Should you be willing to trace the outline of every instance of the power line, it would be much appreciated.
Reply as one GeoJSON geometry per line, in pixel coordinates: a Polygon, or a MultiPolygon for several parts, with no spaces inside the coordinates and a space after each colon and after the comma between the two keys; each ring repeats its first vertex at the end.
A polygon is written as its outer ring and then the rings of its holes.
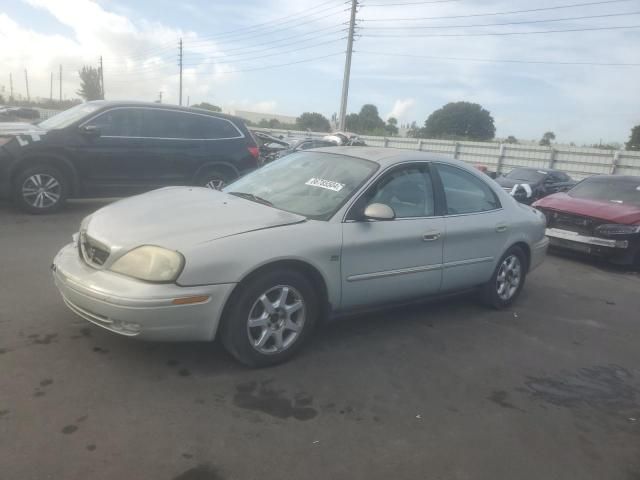
{"type": "Polygon", "coordinates": [[[492,26],[501,26],[527,24],[544,23],[590,19],[622,16],[639,15],[640,11],[636,11],[632,12],[584,16],[537,20],[531,20],[510,22],[483,24],[451,25],[402,26],[393,27],[389,26],[380,26],[366,27],[367,30],[412,29],[436,29],[459,28],[485,27],[492,26]]]}
{"type": "MultiPolygon", "coordinates": [[[[307,13],[309,12],[335,2],[335,0],[330,0],[309,8],[303,12],[293,13],[289,15],[275,19],[270,21],[239,28],[238,29],[228,30],[215,34],[206,35],[198,37],[198,39],[215,38],[235,33],[244,32],[260,29],[269,26],[279,25],[311,16],[317,13],[307,13]],[[282,21],[284,19],[288,19],[290,20],[282,21]],[[300,15],[300,13],[304,13],[304,15],[300,15]]],[[[163,50],[169,49],[174,50],[174,41],[167,41],[167,42],[159,44],[153,47],[148,48],[142,51],[143,52],[163,50]]],[[[341,2],[340,4],[328,9],[331,9],[342,6],[345,2],[341,2]]]]}
{"type": "Polygon", "coordinates": [[[553,61],[520,60],[508,59],[493,59],[479,58],[457,57],[445,57],[407,54],[387,52],[381,52],[363,51],[359,50],[355,53],[369,55],[378,55],[396,57],[423,58],[423,59],[451,61],[499,63],[534,64],[551,65],[586,66],[622,66],[639,67],[640,63],[614,63],[592,62],[575,62],[553,61]]]}
{"type": "MultiPolygon", "coordinates": [[[[343,40],[347,37],[342,37],[337,39],[336,39],[318,43],[285,51],[262,55],[250,58],[243,58],[236,61],[238,62],[243,62],[272,56],[283,55],[298,51],[317,47],[338,42],[343,40]]],[[[185,62],[184,66],[196,66],[206,64],[230,64],[227,62],[219,62],[211,63],[204,61],[206,62],[186,63],[185,62]]],[[[222,57],[223,60],[227,57],[222,57]]]]}
{"type": "Polygon", "coordinates": [[[364,3],[360,5],[366,7],[377,7],[400,6],[405,6],[416,5],[431,4],[446,3],[457,2],[461,0],[429,0],[425,1],[408,2],[396,3],[364,3]]]}
{"type": "MultiPolygon", "coordinates": [[[[344,54],[344,51],[341,51],[321,56],[317,56],[293,62],[289,62],[280,64],[275,64],[252,68],[246,69],[241,69],[217,72],[202,74],[200,75],[216,75],[225,74],[263,70],[274,68],[278,68],[310,62],[320,60],[331,57],[344,54]]],[[[168,77],[165,75],[155,77],[165,79],[168,77]]],[[[120,80],[120,83],[131,83],[127,81],[120,80]]]]}
{"type": "Polygon", "coordinates": [[[474,33],[448,34],[430,34],[408,35],[365,35],[369,38],[415,38],[438,37],[469,37],[492,36],[502,36],[525,35],[574,32],[597,31],[629,29],[640,28],[640,25],[632,25],[628,26],[593,27],[589,28],[565,29],[552,30],[515,32],[496,32],[474,33]]]}
{"type": "Polygon", "coordinates": [[[579,3],[532,9],[485,13],[458,15],[437,16],[425,17],[395,18],[373,19],[363,19],[360,21],[369,22],[412,21],[446,19],[478,17],[491,16],[506,15],[537,12],[588,6],[606,4],[619,3],[632,1],[634,0],[603,0],[595,2],[579,3]]]}

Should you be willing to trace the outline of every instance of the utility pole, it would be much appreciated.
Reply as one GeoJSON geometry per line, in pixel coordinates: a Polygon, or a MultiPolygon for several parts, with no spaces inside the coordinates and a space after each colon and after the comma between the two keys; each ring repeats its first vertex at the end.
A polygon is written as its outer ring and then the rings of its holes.
{"type": "Polygon", "coordinates": [[[28,78],[28,73],[26,69],[24,70],[25,74],[25,81],[26,87],[27,101],[30,101],[30,96],[28,78]]]}
{"type": "Polygon", "coordinates": [[[161,105],[162,101],[163,93],[162,91],[159,91],[159,99],[158,103],[160,103],[161,105]]]}
{"type": "Polygon", "coordinates": [[[339,122],[339,129],[343,131],[346,129],[346,114],[348,95],[349,82],[353,45],[355,22],[358,4],[358,0],[352,0],[349,28],[347,48],[343,81],[339,122]]]}
{"type": "Polygon", "coordinates": [[[102,98],[104,101],[105,97],[104,79],[103,68],[103,59],[101,55],[100,57],[100,78],[101,88],[102,98]]]}
{"type": "Polygon", "coordinates": [[[10,86],[10,101],[13,101],[14,98],[13,89],[12,73],[9,74],[10,86]]]}
{"type": "Polygon", "coordinates": [[[180,38],[179,43],[179,105],[182,106],[183,78],[183,43],[182,38],[180,38]]]}
{"type": "Polygon", "coordinates": [[[53,94],[53,72],[51,72],[50,79],[50,102],[52,102],[53,94]]]}
{"type": "Polygon", "coordinates": [[[59,70],[59,101],[61,104],[62,100],[62,66],[60,63],[59,70]]]}
{"type": "Polygon", "coordinates": [[[187,106],[186,104],[187,108],[190,104],[190,96],[188,96],[187,99],[187,106]]]}

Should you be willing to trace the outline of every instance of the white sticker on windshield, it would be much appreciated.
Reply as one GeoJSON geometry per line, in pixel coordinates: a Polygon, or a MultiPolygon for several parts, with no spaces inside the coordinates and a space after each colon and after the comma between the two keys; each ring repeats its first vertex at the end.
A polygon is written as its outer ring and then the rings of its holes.
{"type": "Polygon", "coordinates": [[[316,178],[312,178],[305,183],[306,185],[318,187],[338,192],[343,189],[345,185],[340,183],[328,180],[316,178]]]}

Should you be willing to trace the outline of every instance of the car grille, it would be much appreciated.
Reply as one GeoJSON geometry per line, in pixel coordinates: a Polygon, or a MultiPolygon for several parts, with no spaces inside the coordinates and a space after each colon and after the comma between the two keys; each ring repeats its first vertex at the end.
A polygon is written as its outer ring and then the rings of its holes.
{"type": "Polygon", "coordinates": [[[595,235],[595,228],[603,222],[589,217],[559,212],[547,211],[543,211],[547,219],[547,224],[549,228],[556,228],[576,232],[585,235],[595,235]]]}
{"type": "Polygon", "coordinates": [[[86,263],[93,266],[100,267],[105,264],[105,263],[109,257],[110,253],[109,249],[83,232],[81,232],[79,240],[79,246],[80,254],[86,263]]]}

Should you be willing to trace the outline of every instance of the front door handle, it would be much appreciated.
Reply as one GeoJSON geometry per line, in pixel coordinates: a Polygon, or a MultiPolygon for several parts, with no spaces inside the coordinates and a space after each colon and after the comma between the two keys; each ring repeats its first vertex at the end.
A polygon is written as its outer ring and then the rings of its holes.
{"type": "Polygon", "coordinates": [[[438,240],[441,236],[441,232],[430,232],[423,234],[423,238],[422,236],[423,241],[427,242],[434,241],[438,240]]]}
{"type": "Polygon", "coordinates": [[[503,232],[507,231],[508,227],[507,224],[502,223],[497,225],[496,224],[495,231],[500,233],[503,232]]]}

